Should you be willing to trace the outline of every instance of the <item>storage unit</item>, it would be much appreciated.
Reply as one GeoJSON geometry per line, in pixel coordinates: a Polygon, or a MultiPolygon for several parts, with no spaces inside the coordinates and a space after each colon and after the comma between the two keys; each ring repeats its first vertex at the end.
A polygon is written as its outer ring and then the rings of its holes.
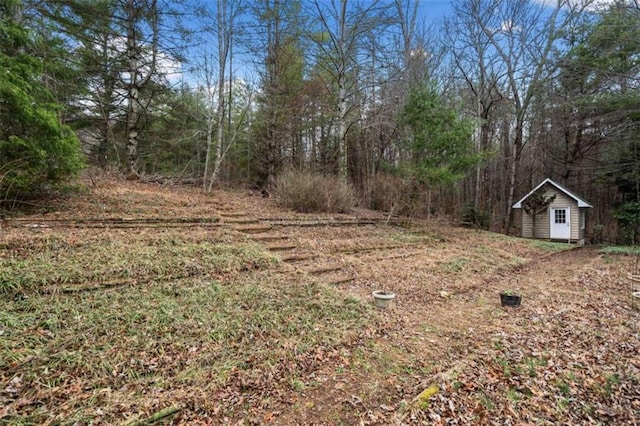
{"type": "Polygon", "coordinates": [[[586,211],[593,206],[568,189],[550,179],[546,179],[513,205],[513,209],[522,209],[522,236],[528,238],[534,238],[584,243],[586,223],[586,211]],[[545,211],[540,212],[535,215],[526,213],[523,208],[523,203],[540,189],[546,197],[556,196],[545,211]]]}

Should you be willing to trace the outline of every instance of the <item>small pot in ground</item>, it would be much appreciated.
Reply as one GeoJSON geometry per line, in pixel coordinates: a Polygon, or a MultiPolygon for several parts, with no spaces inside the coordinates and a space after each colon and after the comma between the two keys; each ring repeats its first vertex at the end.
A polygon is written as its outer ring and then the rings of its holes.
{"type": "Polygon", "coordinates": [[[510,306],[515,307],[520,306],[521,300],[521,296],[517,294],[515,294],[508,292],[502,292],[504,293],[500,293],[501,305],[504,306],[510,306]]]}
{"type": "Polygon", "coordinates": [[[383,308],[389,308],[392,302],[395,298],[395,293],[381,290],[371,292],[376,306],[383,308]]]}

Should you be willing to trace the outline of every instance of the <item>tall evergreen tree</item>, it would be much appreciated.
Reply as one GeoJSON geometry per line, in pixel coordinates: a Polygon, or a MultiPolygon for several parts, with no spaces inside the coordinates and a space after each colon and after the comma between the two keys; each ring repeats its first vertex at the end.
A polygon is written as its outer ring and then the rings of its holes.
{"type": "Polygon", "coordinates": [[[256,177],[259,185],[269,184],[285,163],[285,152],[295,154],[297,146],[295,141],[300,139],[298,125],[301,109],[295,105],[295,100],[300,94],[303,79],[304,59],[300,43],[300,29],[298,25],[301,18],[300,3],[296,1],[269,0],[254,9],[255,16],[264,25],[264,38],[261,42],[260,49],[265,52],[263,59],[264,67],[261,77],[262,95],[258,99],[259,108],[256,118],[255,132],[258,157],[255,166],[256,177]]]}
{"type": "Polygon", "coordinates": [[[569,48],[559,60],[558,77],[553,87],[547,121],[549,125],[541,132],[550,135],[546,150],[553,173],[565,181],[579,183],[583,179],[591,184],[596,170],[600,181],[607,190],[599,192],[593,190],[599,221],[608,222],[611,207],[624,211],[622,223],[638,211],[640,202],[640,139],[638,135],[640,128],[640,41],[637,36],[640,26],[640,8],[627,2],[616,2],[607,9],[588,15],[575,26],[565,31],[569,48]]]}
{"type": "Polygon", "coordinates": [[[22,6],[20,0],[8,0],[0,3],[0,67],[3,71],[0,75],[0,190],[4,197],[25,196],[44,189],[49,185],[61,182],[78,171],[82,163],[80,158],[78,141],[70,128],[62,124],[58,115],[59,110],[50,91],[44,85],[43,78],[46,61],[37,55],[36,43],[40,40],[28,31],[23,21],[22,6]]]}
{"type": "Polygon", "coordinates": [[[446,106],[437,92],[426,84],[420,84],[412,90],[402,113],[402,121],[409,129],[407,140],[408,151],[412,155],[407,167],[411,177],[420,183],[433,187],[444,185],[450,185],[461,179],[473,166],[481,158],[475,152],[471,137],[473,132],[472,123],[464,118],[460,117],[454,108],[446,106]]]}

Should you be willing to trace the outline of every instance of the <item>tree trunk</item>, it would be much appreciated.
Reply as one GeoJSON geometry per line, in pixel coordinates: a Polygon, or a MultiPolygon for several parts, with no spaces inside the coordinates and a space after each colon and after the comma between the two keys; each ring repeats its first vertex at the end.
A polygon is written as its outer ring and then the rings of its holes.
{"type": "Polygon", "coordinates": [[[339,86],[338,91],[339,102],[338,100],[338,121],[337,125],[338,143],[337,147],[338,149],[338,173],[342,180],[346,183],[348,179],[347,152],[347,142],[346,138],[347,128],[347,104],[343,78],[339,78],[338,83],[339,86]]]}
{"type": "Polygon", "coordinates": [[[152,33],[151,52],[151,63],[145,64],[141,57],[142,53],[139,44],[138,24],[140,19],[140,7],[135,0],[127,0],[126,6],[127,10],[127,49],[129,80],[127,91],[128,110],[127,119],[127,176],[132,177],[137,177],[138,150],[140,131],[140,121],[144,108],[140,100],[140,92],[148,83],[156,70],[158,43],[158,21],[157,0],[152,0],[149,4],[150,25],[152,33]],[[146,65],[149,69],[146,75],[141,75],[146,65]]]}
{"type": "Polygon", "coordinates": [[[218,85],[216,115],[217,120],[216,125],[216,143],[214,164],[209,183],[208,190],[211,191],[214,184],[217,182],[223,158],[224,146],[223,148],[224,138],[225,114],[226,103],[225,88],[225,82],[227,57],[229,49],[229,23],[227,17],[227,0],[218,0],[217,7],[218,47],[218,85]]]}
{"type": "MultiPolygon", "coordinates": [[[[206,148],[205,165],[203,177],[203,189],[207,189],[207,185],[209,176],[209,172],[211,161],[211,156],[213,149],[214,118],[210,108],[212,107],[211,103],[208,105],[209,109],[207,112],[207,120],[206,143],[206,148]]],[[[207,88],[208,90],[212,87],[209,84],[207,88]]],[[[210,94],[207,96],[211,96],[210,94]]]]}
{"type": "Polygon", "coordinates": [[[346,136],[347,130],[347,96],[345,87],[347,54],[346,49],[346,24],[347,0],[341,0],[341,9],[339,19],[338,52],[337,64],[338,66],[337,73],[338,95],[338,129],[338,174],[345,183],[348,181],[348,157],[346,136]]]}
{"type": "Polygon", "coordinates": [[[516,125],[516,131],[512,154],[512,161],[509,176],[509,184],[507,202],[507,215],[505,224],[504,233],[507,234],[512,223],[513,217],[513,208],[515,192],[519,170],[520,160],[522,148],[523,130],[523,124],[519,121],[516,125]]]}
{"type": "Polygon", "coordinates": [[[127,175],[131,177],[139,175],[136,169],[138,157],[138,126],[140,118],[140,109],[138,80],[139,66],[139,55],[136,38],[136,8],[133,0],[128,0],[127,5],[127,55],[129,63],[129,74],[130,82],[128,86],[128,104],[127,127],[127,175]]]}

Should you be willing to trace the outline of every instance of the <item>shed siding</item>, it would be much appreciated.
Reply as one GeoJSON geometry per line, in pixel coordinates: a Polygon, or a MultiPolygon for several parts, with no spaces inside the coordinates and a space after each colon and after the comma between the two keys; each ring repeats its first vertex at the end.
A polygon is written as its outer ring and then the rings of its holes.
{"type": "Polygon", "coordinates": [[[571,207],[571,235],[570,239],[573,241],[578,241],[580,238],[580,210],[576,202],[575,201],[571,207]]]}
{"type": "MultiPolygon", "coordinates": [[[[576,241],[583,238],[583,232],[580,228],[580,210],[576,201],[550,185],[545,185],[545,196],[551,196],[555,194],[556,196],[550,207],[570,207],[570,236],[571,240],[576,241]]],[[[535,238],[550,239],[550,208],[544,212],[536,215],[535,232],[535,238]]],[[[522,216],[522,236],[528,238],[534,238],[533,227],[533,220],[532,216],[523,211],[522,216]]]]}

